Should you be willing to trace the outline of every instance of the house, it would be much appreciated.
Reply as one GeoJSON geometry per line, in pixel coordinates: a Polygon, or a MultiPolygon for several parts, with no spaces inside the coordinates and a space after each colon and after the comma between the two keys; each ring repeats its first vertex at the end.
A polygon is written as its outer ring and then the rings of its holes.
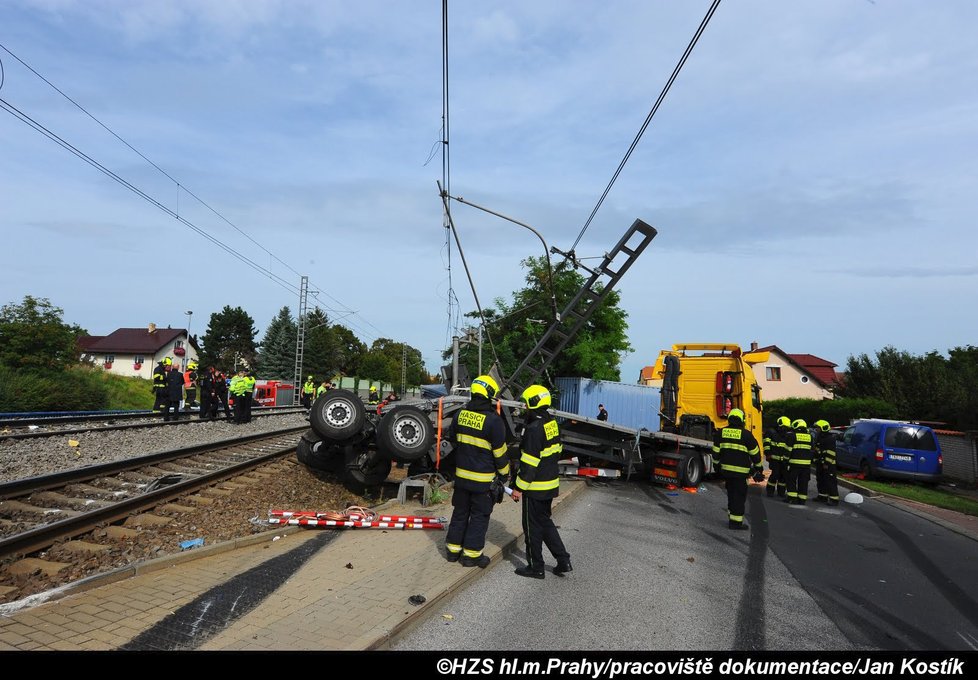
{"type": "Polygon", "coordinates": [[[756,379],[762,390],[763,399],[767,401],[789,398],[834,399],[834,389],[840,385],[840,379],[835,370],[836,364],[811,354],[789,354],[775,345],[759,348],[755,341],[751,346],[751,351],[766,351],[770,353],[769,361],[753,366],[756,379]]]}
{"type": "Polygon", "coordinates": [[[157,363],[167,356],[172,358],[175,365],[183,372],[190,360],[197,361],[199,352],[196,339],[189,337],[187,329],[159,329],[152,323],[145,328],[120,328],[106,336],[82,336],[78,342],[83,361],[91,361],[105,370],[119,375],[138,377],[151,380],[153,371],[157,363]]]}

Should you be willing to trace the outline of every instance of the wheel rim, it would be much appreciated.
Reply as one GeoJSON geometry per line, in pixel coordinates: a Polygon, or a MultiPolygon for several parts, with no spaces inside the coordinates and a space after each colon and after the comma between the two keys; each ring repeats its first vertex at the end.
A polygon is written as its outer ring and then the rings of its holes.
{"type": "Polygon", "coordinates": [[[423,427],[418,420],[412,417],[403,417],[396,421],[392,429],[392,435],[394,440],[403,447],[410,448],[416,447],[421,440],[424,432],[423,427]]]}
{"type": "Polygon", "coordinates": [[[331,427],[340,428],[347,426],[353,419],[354,415],[353,405],[348,402],[340,400],[327,404],[323,410],[324,419],[331,427]]]}

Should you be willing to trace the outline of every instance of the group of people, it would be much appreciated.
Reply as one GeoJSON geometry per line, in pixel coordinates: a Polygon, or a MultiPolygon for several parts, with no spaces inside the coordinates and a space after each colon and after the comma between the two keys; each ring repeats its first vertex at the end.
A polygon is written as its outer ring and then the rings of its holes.
{"type": "Polygon", "coordinates": [[[570,558],[551,516],[553,499],[559,494],[558,462],[562,449],[558,423],[547,409],[552,403],[550,392],[542,385],[531,385],[520,396],[525,409],[525,425],[520,446],[520,458],[511,462],[507,452],[505,423],[492,404],[500,388],[491,376],[481,375],[471,383],[471,400],[454,416],[448,438],[454,443],[456,460],[455,486],[452,499],[453,511],[446,538],[446,559],[464,566],[486,568],[491,560],[483,553],[490,516],[496,502],[502,501],[502,490],[507,482],[512,486],[511,497],[516,502],[522,501],[522,517],[527,564],[514,570],[517,575],[542,580],[545,576],[542,548],[545,544],[558,563],[552,572],[560,577],[572,570],[570,558]]]}
{"type": "Polygon", "coordinates": [[[221,409],[226,420],[238,423],[250,423],[252,398],[256,380],[250,371],[242,369],[229,381],[225,375],[211,365],[200,371],[197,361],[188,362],[186,371],[181,372],[170,357],[165,357],[157,365],[153,372],[154,409],[162,412],[164,422],[181,418],[181,402],[188,417],[192,406],[199,406],[199,419],[204,420],[216,420],[221,409]],[[234,410],[232,415],[229,394],[233,401],[234,410]],[[197,402],[198,391],[201,399],[197,402]]]}
{"type": "MultiPolygon", "coordinates": [[[[818,494],[817,501],[835,505],[839,503],[835,447],[835,438],[827,421],[821,419],[815,423],[817,435],[812,434],[804,420],[798,419],[792,422],[787,416],[780,416],[775,427],[765,432],[764,441],[770,472],[767,482],[767,497],[777,496],[794,505],[807,504],[811,467],[815,463],[818,494]]],[[[747,495],[748,477],[759,483],[765,480],[759,445],[752,433],[745,428],[745,413],[735,408],[729,412],[727,426],[716,431],[712,453],[714,466],[725,480],[728,505],[728,529],[745,530],[749,528],[744,519],[747,495]]]]}
{"type": "Polygon", "coordinates": [[[300,404],[307,409],[311,408],[312,401],[320,396],[325,392],[335,388],[332,382],[324,380],[317,386],[314,380],[314,376],[309,375],[302,388],[300,394],[300,404]]]}

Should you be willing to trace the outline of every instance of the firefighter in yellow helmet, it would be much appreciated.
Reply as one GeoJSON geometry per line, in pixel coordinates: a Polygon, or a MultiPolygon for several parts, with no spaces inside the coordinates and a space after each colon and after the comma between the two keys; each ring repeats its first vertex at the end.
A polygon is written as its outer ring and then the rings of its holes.
{"type": "Polygon", "coordinates": [[[369,389],[368,404],[380,404],[380,398],[378,390],[376,386],[371,386],[369,389]]]}
{"type": "Polygon", "coordinates": [[[315,394],[316,388],[313,376],[309,375],[302,388],[300,401],[301,405],[307,409],[311,408],[312,400],[315,394]]]}
{"type": "Polygon", "coordinates": [[[160,411],[168,402],[166,390],[167,373],[172,365],[172,359],[169,357],[165,357],[158,362],[153,372],[152,383],[152,387],[155,399],[154,399],[153,411],[160,411]]]}
{"type": "Polygon", "coordinates": [[[792,431],[788,437],[789,452],[787,488],[787,496],[786,501],[794,505],[805,505],[808,497],[808,490],[813,454],[813,439],[804,420],[798,419],[792,422],[792,431]]]}
{"type": "Polygon", "coordinates": [[[542,385],[531,385],[520,396],[526,408],[526,424],[521,444],[520,467],[512,496],[515,501],[523,500],[522,519],[527,561],[526,565],[515,570],[516,575],[532,578],[543,579],[545,574],[542,547],[544,543],[558,563],[553,570],[554,575],[562,576],[572,570],[570,558],[552,518],[552,501],[559,493],[559,475],[558,462],[563,451],[558,424],[553,415],[547,410],[552,404],[551,393],[542,385]]]}
{"type": "Polygon", "coordinates": [[[453,511],[446,538],[446,557],[449,562],[460,562],[463,566],[485,568],[491,561],[483,552],[490,516],[495,503],[489,491],[497,475],[505,478],[510,472],[506,441],[506,429],[503,419],[497,414],[492,402],[498,392],[498,385],[490,375],[480,375],[471,383],[471,398],[464,408],[457,412],[450,427],[448,438],[453,443],[456,461],[456,471],[452,501],[453,511]]]}
{"type": "Polygon", "coordinates": [[[715,432],[712,453],[714,466],[718,469],[725,482],[727,493],[728,517],[728,529],[745,530],[749,528],[744,519],[747,498],[748,476],[753,474],[756,478],[762,475],[762,466],[759,446],[755,438],[749,430],[745,428],[745,413],[740,409],[734,408],[728,415],[728,425],[715,432]]]}
{"type": "Polygon", "coordinates": [[[787,490],[786,477],[788,462],[787,438],[791,431],[790,420],[787,416],[782,416],[777,419],[776,427],[769,430],[765,437],[765,457],[768,461],[771,473],[767,481],[767,496],[772,497],[776,494],[782,498],[786,497],[787,490]]]}
{"type": "Polygon", "coordinates": [[[819,420],[815,422],[815,426],[819,431],[817,435],[815,460],[817,473],[816,477],[818,493],[816,500],[831,505],[838,505],[839,499],[837,480],[836,455],[835,446],[836,438],[831,431],[831,425],[826,420],[819,420]]]}

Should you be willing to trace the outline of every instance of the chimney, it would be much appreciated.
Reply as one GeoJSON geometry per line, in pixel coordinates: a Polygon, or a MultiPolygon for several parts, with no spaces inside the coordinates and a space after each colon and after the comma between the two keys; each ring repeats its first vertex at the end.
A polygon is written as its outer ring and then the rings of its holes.
{"type": "Polygon", "coordinates": [[[753,341],[751,342],[750,351],[752,352],[757,351],[759,347],[759,345],[757,341],[753,341]]]}
{"type": "Polygon", "coordinates": [[[151,334],[155,332],[156,331],[156,327],[155,323],[149,323],[148,326],[148,333],[151,334]]]}

